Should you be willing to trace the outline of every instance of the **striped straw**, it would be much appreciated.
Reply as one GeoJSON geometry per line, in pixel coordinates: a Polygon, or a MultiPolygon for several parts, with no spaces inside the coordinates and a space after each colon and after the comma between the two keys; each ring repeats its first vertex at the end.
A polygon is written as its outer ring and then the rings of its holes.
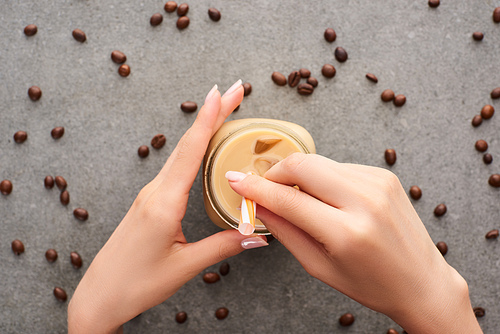
{"type": "Polygon", "coordinates": [[[239,232],[243,235],[248,235],[252,234],[255,230],[256,203],[253,201],[242,197],[240,216],[240,222],[238,228],[239,232]]]}

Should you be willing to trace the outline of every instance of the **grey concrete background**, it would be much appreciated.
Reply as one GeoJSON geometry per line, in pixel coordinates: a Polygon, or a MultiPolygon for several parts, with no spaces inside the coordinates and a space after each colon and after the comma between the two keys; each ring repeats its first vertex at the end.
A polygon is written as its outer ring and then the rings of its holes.
{"type": "MultiPolygon", "coordinates": [[[[251,83],[254,89],[231,119],[265,116],[300,123],[312,133],[319,153],[335,160],[386,167],[383,156],[385,148],[395,148],[399,159],[392,168],[406,189],[415,183],[423,189],[423,198],[414,204],[434,241],[444,240],[450,247],[445,259],[468,280],[473,306],[484,306],[487,315],[479,321],[485,333],[496,333],[500,318],[500,245],[483,237],[490,229],[499,228],[499,192],[488,185],[487,179],[500,168],[499,115],[473,129],[469,121],[487,103],[500,109],[500,102],[490,100],[489,92],[499,85],[500,26],[490,19],[500,0],[444,0],[438,9],[429,8],[426,0],[328,1],[242,1],[202,0],[189,2],[191,24],[184,32],[175,29],[176,15],[163,12],[164,1],[69,0],[3,1],[0,6],[0,179],[11,179],[15,188],[9,196],[0,196],[0,333],[65,333],[67,303],[57,302],[52,293],[54,286],[64,287],[70,298],[89,264],[125,214],[140,189],[154,177],[196,115],[181,112],[179,104],[190,99],[201,105],[208,90],[217,82],[222,92],[239,78],[251,83]],[[287,74],[302,67],[310,69],[320,84],[311,97],[299,96],[293,88],[275,86],[269,77],[274,70],[287,74]],[[72,203],[66,208],[59,203],[59,190],[46,190],[42,185],[45,175],[62,175],[68,180],[72,203]],[[148,143],[157,132],[167,135],[167,145],[144,160],[137,157],[137,147],[148,143]],[[109,54],[116,49],[125,52],[132,75],[121,79],[109,54]],[[407,96],[407,103],[402,109],[381,102],[380,93],[388,87],[407,96]],[[487,140],[494,158],[492,165],[485,165],[473,145],[478,138],[487,140]],[[81,224],[72,217],[72,209],[82,206],[90,212],[89,220],[81,224]],[[39,102],[32,102],[25,93],[32,84],[40,86],[44,94],[39,102]],[[69,252],[79,251],[85,263],[80,270],[71,268],[69,252]],[[349,61],[339,65],[332,53],[340,45],[349,52],[349,61]],[[338,69],[335,79],[321,77],[321,66],[329,62],[338,69]],[[9,248],[13,239],[23,240],[27,251],[16,257],[9,248]],[[322,37],[327,26],[337,30],[337,41],[329,45],[322,37]],[[17,130],[26,130],[30,138],[22,145],[14,143],[12,137],[17,130]],[[448,214],[438,219],[433,216],[433,208],[443,201],[448,207],[448,214]],[[86,32],[88,41],[80,45],[70,34],[77,27],[86,32]],[[209,21],[207,8],[216,6],[223,14],[220,22],[209,21]],[[54,126],[65,126],[66,134],[58,141],[51,139],[50,132],[54,126]],[[59,251],[59,259],[51,265],[43,256],[48,247],[59,251]],[[163,24],[151,28],[148,18],[158,11],[164,15],[163,24]],[[36,23],[39,32],[31,38],[22,34],[25,25],[36,23]],[[373,84],[363,77],[368,71],[378,75],[379,84],[373,84]],[[482,43],[471,40],[473,31],[485,32],[482,43]]],[[[268,248],[248,251],[230,259],[231,273],[215,285],[207,286],[198,275],[174,296],[125,325],[128,333],[255,332],[384,333],[391,327],[401,330],[392,320],[360,305],[307,275],[286,249],[275,240],[268,248]],[[339,315],[351,311],[357,319],[349,329],[338,326],[339,315]],[[221,322],[214,317],[215,310],[223,305],[229,308],[230,316],[221,322]],[[190,318],[182,326],[174,322],[174,315],[184,309],[190,318]],[[251,281],[254,289],[243,288],[251,281]]],[[[188,240],[195,241],[219,231],[204,214],[199,176],[193,187],[183,228],[188,240]]]]}

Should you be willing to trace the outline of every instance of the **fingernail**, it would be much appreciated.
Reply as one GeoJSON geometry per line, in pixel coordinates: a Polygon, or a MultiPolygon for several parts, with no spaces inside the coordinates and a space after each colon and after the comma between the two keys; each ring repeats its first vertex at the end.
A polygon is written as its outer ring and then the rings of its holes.
{"type": "Polygon", "coordinates": [[[211,89],[207,95],[205,100],[205,104],[211,99],[217,90],[219,85],[215,84],[212,89],[211,89]]]}
{"type": "Polygon", "coordinates": [[[232,85],[224,94],[223,97],[226,96],[230,95],[232,93],[239,87],[242,85],[242,80],[240,79],[232,85]]]}
{"type": "Polygon", "coordinates": [[[248,238],[241,241],[241,246],[245,249],[251,249],[266,246],[270,245],[265,241],[258,237],[251,237],[253,238],[248,238]]]}
{"type": "Polygon", "coordinates": [[[231,182],[237,182],[242,181],[245,177],[249,176],[247,174],[235,171],[228,171],[227,173],[226,171],[225,177],[231,182]]]}

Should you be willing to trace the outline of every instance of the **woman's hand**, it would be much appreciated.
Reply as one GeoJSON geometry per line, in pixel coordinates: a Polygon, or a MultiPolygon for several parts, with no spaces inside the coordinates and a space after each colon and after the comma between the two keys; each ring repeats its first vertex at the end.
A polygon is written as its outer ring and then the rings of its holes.
{"type": "Polygon", "coordinates": [[[444,259],[432,241],[396,176],[386,169],[350,164],[342,164],[317,155],[294,154],[275,165],[262,177],[234,172],[225,174],[236,193],[258,202],[257,215],[276,238],[292,252],[308,273],[366,306],[388,315],[410,333],[482,333],[471,308],[466,282],[444,259]]]}
{"type": "Polygon", "coordinates": [[[240,79],[221,97],[216,85],[208,94],[204,104],[192,126],[181,139],[159,174],[147,185],[140,192],[127,214],[95,258],[78,286],[68,308],[68,327],[70,333],[107,333],[121,331],[121,325],[142,312],[164,301],[172,295],[184,284],[205,268],[229,257],[238,254],[245,249],[268,245],[263,239],[257,237],[249,238],[240,234],[237,230],[224,231],[194,243],[187,243],[182,231],[181,221],[185,215],[189,192],[198,171],[210,139],[227,117],[243,100],[243,89],[240,79]]]}

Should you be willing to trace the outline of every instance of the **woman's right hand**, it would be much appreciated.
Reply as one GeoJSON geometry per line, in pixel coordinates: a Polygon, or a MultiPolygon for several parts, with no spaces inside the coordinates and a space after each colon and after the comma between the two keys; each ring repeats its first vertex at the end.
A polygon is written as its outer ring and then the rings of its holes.
{"type": "Polygon", "coordinates": [[[444,259],[434,244],[397,178],[392,172],[380,168],[351,164],[339,163],[318,155],[296,154],[292,155],[275,165],[262,177],[229,171],[226,175],[232,188],[239,194],[259,203],[257,214],[269,230],[298,260],[310,274],[369,308],[386,314],[411,333],[482,333],[470,304],[467,282],[444,259]]]}

